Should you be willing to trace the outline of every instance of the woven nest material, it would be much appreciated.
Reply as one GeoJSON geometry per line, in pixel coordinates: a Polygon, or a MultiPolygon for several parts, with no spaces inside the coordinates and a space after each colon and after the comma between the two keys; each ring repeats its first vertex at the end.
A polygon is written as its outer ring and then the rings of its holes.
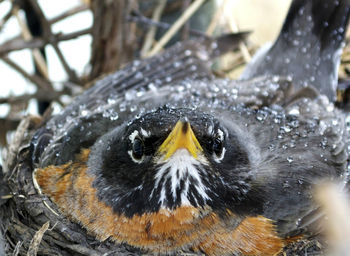
{"type": "Polygon", "coordinates": [[[32,175],[33,170],[31,165],[29,148],[28,143],[36,125],[33,118],[28,117],[21,124],[16,134],[16,141],[20,142],[11,150],[17,150],[18,154],[12,162],[8,162],[6,167],[9,167],[9,171],[5,174],[4,183],[8,187],[11,197],[5,203],[3,199],[0,208],[1,228],[5,242],[5,249],[7,254],[11,255],[129,255],[132,253],[140,254],[141,252],[134,248],[124,245],[116,245],[108,241],[102,242],[97,241],[77,224],[71,222],[63,216],[59,214],[59,211],[53,203],[45,196],[38,193],[33,182],[32,175]]]}

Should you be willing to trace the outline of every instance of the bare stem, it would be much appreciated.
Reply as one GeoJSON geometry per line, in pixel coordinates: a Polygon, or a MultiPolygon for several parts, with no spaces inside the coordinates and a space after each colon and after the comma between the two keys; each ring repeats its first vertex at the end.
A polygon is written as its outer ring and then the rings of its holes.
{"type": "MultiPolygon", "coordinates": [[[[14,51],[25,49],[41,48],[45,46],[50,43],[46,38],[34,38],[30,39],[32,40],[26,41],[18,37],[16,37],[7,41],[1,45],[0,46],[0,56],[8,53],[14,51]]],[[[81,30],[70,33],[64,34],[59,33],[52,35],[56,38],[57,42],[65,41],[77,38],[77,37],[92,33],[91,32],[91,28],[87,28],[81,30]]]]}
{"type": "Polygon", "coordinates": [[[185,23],[199,8],[205,1],[206,0],[195,0],[189,7],[170,28],[156,44],[148,54],[148,56],[152,56],[159,52],[166,44],[176,33],[185,23]]]}
{"type": "Polygon", "coordinates": [[[90,9],[89,8],[87,5],[83,4],[72,8],[73,9],[68,10],[53,18],[48,21],[51,25],[60,21],[68,17],[72,16],[76,14],[90,9]]]}
{"type": "Polygon", "coordinates": [[[34,84],[35,84],[40,88],[47,91],[52,91],[52,87],[51,83],[47,80],[39,76],[35,75],[31,75],[29,74],[23,69],[9,58],[6,56],[2,56],[1,59],[7,64],[22,75],[24,77],[30,81],[34,84]]]}
{"type": "MultiPolygon", "coordinates": [[[[145,37],[144,43],[140,53],[142,57],[146,56],[154,41],[154,39],[156,32],[156,27],[154,26],[152,27],[150,27],[145,37]]],[[[154,11],[152,16],[152,20],[156,22],[160,20],[162,14],[166,4],[166,0],[158,0],[158,2],[157,6],[154,11]]]]}

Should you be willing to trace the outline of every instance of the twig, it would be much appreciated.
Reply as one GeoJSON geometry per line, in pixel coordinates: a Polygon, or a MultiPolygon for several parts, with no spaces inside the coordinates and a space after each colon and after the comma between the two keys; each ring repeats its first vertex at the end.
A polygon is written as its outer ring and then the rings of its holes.
{"type": "MultiPolygon", "coordinates": [[[[182,29],[181,30],[181,40],[184,41],[188,39],[190,24],[189,25],[189,20],[187,20],[184,25],[182,29]]],[[[182,6],[181,9],[181,13],[183,13],[186,9],[187,11],[187,9],[192,1],[193,0],[183,0],[182,6]]]]}
{"type": "Polygon", "coordinates": [[[346,59],[342,60],[341,59],[341,64],[350,64],[350,60],[344,60],[346,59]]]}
{"type": "Polygon", "coordinates": [[[235,62],[234,65],[233,65],[230,67],[229,68],[220,70],[222,72],[225,74],[226,74],[230,73],[234,71],[240,67],[244,66],[246,64],[244,60],[243,59],[239,62],[235,62]]]}
{"type": "MultiPolygon", "coordinates": [[[[32,51],[32,52],[34,59],[34,60],[38,67],[38,69],[40,73],[44,78],[48,79],[48,71],[46,63],[43,56],[39,50],[40,49],[34,48],[32,51]]],[[[13,9],[13,13],[15,16],[21,29],[22,35],[25,41],[28,41],[32,39],[32,36],[28,28],[26,23],[22,20],[18,13],[18,7],[14,7],[13,9]]]]}
{"type": "MultiPolygon", "coordinates": [[[[247,47],[244,42],[241,42],[239,45],[240,50],[246,63],[248,63],[251,59],[251,57],[247,47]]],[[[233,33],[239,32],[239,30],[232,14],[228,17],[229,23],[229,25],[232,32],[235,32],[233,33]]],[[[226,4],[229,2],[225,2],[226,4]]]]}
{"type": "Polygon", "coordinates": [[[11,8],[6,15],[0,20],[0,31],[2,30],[4,26],[11,17],[12,15],[13,9],[13,7],[14,9],[13,4],[11,8]]]}
{"type": "MultiPolygon", "coordinates": [[[[6,54],[11,51],[26,49],[41,48],[45,46],[50,43],[46,38],[33,38],[30,40],[23,41],[19,35],[8,40],[0,46],[0,55],[6,54]]],[[[78,13],[89,9],[88,5],[82,4],[71,9],[49,20],[49,24],[53,24],[58,22],[68,17],[78,13]]],[[[91,28],[87,28],[78,31],[65,34],[59,33],[54,34],[54,39],[55,37],[57,42],[69,40],[73,39],[77,37],[91,33],[91,28]]],[[[11,16],[13,12],[11,7],[11,9],[0,22],[0,32],[2,27],[11,16]]]]}
{"type": "Polygon", "coordinates": [[[74,70],[72,69],[71,69],[63,54],[58,45],[57,41],[53,42],[51,42],[52,45],[63,66],[71,81],[72,81],[75,83],[81,84],[74,70]]]}
{"type": "Polygon", "coordinates": [[[9,195],[4,195],[0,197],[0,199],[5,200],[13,198],[13,195],[11,194],[7,194],[9,195]]]}
{"type": "MultiPolygon", "coordinates": [[[[128,21],[131,21],[139,23],[143,23],[148,26],[155,26],[159,28],[164,30],[168,30],[171,26],[170,24],[163,22],[157,22],[150,19],[135,11],[134,12],[133,10],[132,15],[127,17],[128,21]]],[[[207,38],[209,38],[206,34],[198,30],[192,29],[190,28],[189,32],[193,35],[202,37],[207,38]]]]}
{"type": "Polygon", "coordinates": [[[87,5],[83,4],[78,6],[71,8],[73,9],[68,10],[53,18],[48,21],[51,25],[60,21],[66,18],[76,14],[90,9],[89,8],[87,5]]]}
{"type": "MultiPolygon", "coordinates": [[[[4,54],[6,54],[12,51],[15,51],[25,49],[41,48],[45,46],[50,43],[49,41],[44,38],[33,38],[32,40],[26,41],[18,37],[16,37],[7,41],[1,45],[0,46],[0,56],[4,54]]],[[[70,40],[78,37],[84,35],[91,33],[91,28],[87,28],[75,32],[64,34],[59,33],[55,34],[54,35],[57,41],[58,42],[70,40]]]]}
{"type": "Polygon", "coordinates": [[[56,38],[57,42],[69,40],[76,38],[83,35],[90,34],[91,32],[91,28],[87,28],[73,32],[65,34],[54,34],[54,35],[56,38]]]}
{"type": "Polygon", "coordinates": [[[21,241],[20,241],[17,243],[12,255],[15,256],[17,256],[19,254],[20,250],[20,249],[22,246],[23,242],[21,241]]]}
{"type": "Polygon", "coordinates": [[[42,240],[42,238],[44,234],[48,229],[50,224],[50,222],[48,221],[36,232],[31,242],[27,252],[27,256],[36,256],[39,248],[39,246],[42,240]]]}
{"type": "Polygon", "coordinates": [[[16,245],[15,245],[10,237],[6,234],[5,237],[7,241],[13,249],[14,248],[15,248],[16,245]]]}
{"type": "MultiPolygon", "coordinates": [[[[141,57],[142,57],[146,56],[154,41],[154,39],[156,31],[156,27],[154,26],[152,27],[150,27],[145,37],[144,43],[140,52],[141,57]]],[[[152,20],[158,22],[160,19],[166,4],[166,0],[158,0],[158,2],[157,6],[154,11],[152,16],[152,20]]]]}
{"type": "Polygon", "coordinates": [[[14,118],[8,117],[0,120],[0,126],[2,123],[2,127],[6,127],[5,131],[15,130],[15,132],[10,144],[9,143],[8,149],[5,160],[3,166],[5,173],[10,173],[16,162],[19,149],[24,138],[28,131],[30,126],[34,123],[39,123],[41,117],[33,116],[28,116],[24,117],[18,117],[14,118]]]}
{"type": "Polygon", "coordinates": [[[0,98],[0,104],[11,104],[25,102],[29,101],[31,99],[35,99],[43,101],[50,101],[57,100],[64,92],[51,91],[49,92],[42,90],[38,90],[36,93],[32,94],[24,94],[19,96],[7,97],[0,98]]]}
{"type": "Polygon", "coordinates": [[[36,75],[31,75],[29,74],[23,69],[9,58],[6,56],[1,56],[1,59],[7,64],[22,75],[24,77],[30,81],[34,84],[39,85],[37,86],[41,88],[44,90],[48,91],[52,91],[52,87],[51,83],[43,78],[36,75]]]}
{"type": "Polygon", "coordinates": [[[163,36],[155,45],[152,49],[148,54],[148,56],[152,56],[159,52],[165,45],[175,34],[185,23],[198,9],[205,1],[206,0],[195,0],[189,7],[179,18],[163,36]]]}
{"type": "MultiPolygon", "coordinates": [[[[233,70],[234,68],[232,66],[240,65],[243,61],[243,64],[246,63],[243,56],[240,52],[238,52],[231,56],[227,62],[230,70],[233,70]]],[[[249,47],[248,50],[249,52],[253,52],[256,51],[256,48],[252,47],[249,47]]],[[[224,70],[222,71],[226,73],[226,71],[224,70]]]]}
{"type": "Polygon", "coordinates": [[[208,35],[212,35],[215,30],[220,19],[223,15],[225,7],[227,4],[228,0],[223,0],[225,1],[221,4],[220,8],[217,9],[206,31],[207,36],[208,35]]]}
{"type": "Polygon", "coordinates": [[[49,41],[53,47],[62,64],[62,65],[66,72],[69,77],[70,80],[76,83],[80,84],[80,82],[74,71],[71,69],[64,57],[64,56],[58,46],[58,44],[57,40],[51,30],[51,26],[49,22],[47,20],[41,8],[37,2],[36,0],[27,0],[29,1],[36,12],[37,13],[43,27],[44,35],[45,37],[49,38],[49,41]]]}

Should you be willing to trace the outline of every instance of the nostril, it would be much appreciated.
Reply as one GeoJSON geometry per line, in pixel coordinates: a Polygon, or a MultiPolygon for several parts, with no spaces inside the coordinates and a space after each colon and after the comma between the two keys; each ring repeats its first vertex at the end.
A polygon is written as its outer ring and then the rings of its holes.
{"type": "Polygon", "coordinates": [[[182,128],[182,133],[185,134],[188,132],[189,128],[190,125],[188,121],[186,122],[184,122],[182,128]]]}

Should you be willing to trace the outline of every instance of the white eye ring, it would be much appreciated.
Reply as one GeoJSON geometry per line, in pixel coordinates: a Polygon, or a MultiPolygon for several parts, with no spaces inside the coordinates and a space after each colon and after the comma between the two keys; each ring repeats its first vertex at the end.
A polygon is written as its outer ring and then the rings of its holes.
{"type": "Polygon", "coordinates": [[[137,130],[133,131],[129,136],[129,138],[132,144],[134,142],[135,138],[139,136],[139,131],[137,130]]]}
{"type": "Polygon", "coordinates": [[[144,158],[144,157],[143,155],[141,159],[136,159],[133,154],[132,150],[129,150],[128,153],[131,159],[136,163],[141,164],[143,162],[144,158]]]}
{"type": "MultiPolygon", "coordinates": [[[[221,153],[219,155],[215,152],[213,152],[213,158],[215,162],[220,163],[223,159],[225,155],[226,150],[225,147],[222,147],[221,153]]],[[[224,132],[220,129],[218,129],[216,135],[217,139],[221,141],[221,143],[223,143],[224,137],[224,132]]]]}
{"type": "MultiPolygon", "coordinates": [[[[139,159],[134,156],[133,150],[129,150],[128,153],[131,159],[136,163],[141,164],[144,160],[145,156],[144,153],[140,159],[139,159]]],[[[140,136],[139,135],[139,131],[136,130],[134,131],[129,135],[129,140],[130,138],[131,145],[134,145],[136,137],[137,138],[141,140],[140,136]]]]}
{"type": "Polygon", "coordinates": [[[213,158],[215,162],[220,163],[221,163],[221,162],[223,159],[225,155],[226,150],[224,146],[222,150],[222,151],[220,156],[218,156],[214,151],[213,156],[213,158]]]}

